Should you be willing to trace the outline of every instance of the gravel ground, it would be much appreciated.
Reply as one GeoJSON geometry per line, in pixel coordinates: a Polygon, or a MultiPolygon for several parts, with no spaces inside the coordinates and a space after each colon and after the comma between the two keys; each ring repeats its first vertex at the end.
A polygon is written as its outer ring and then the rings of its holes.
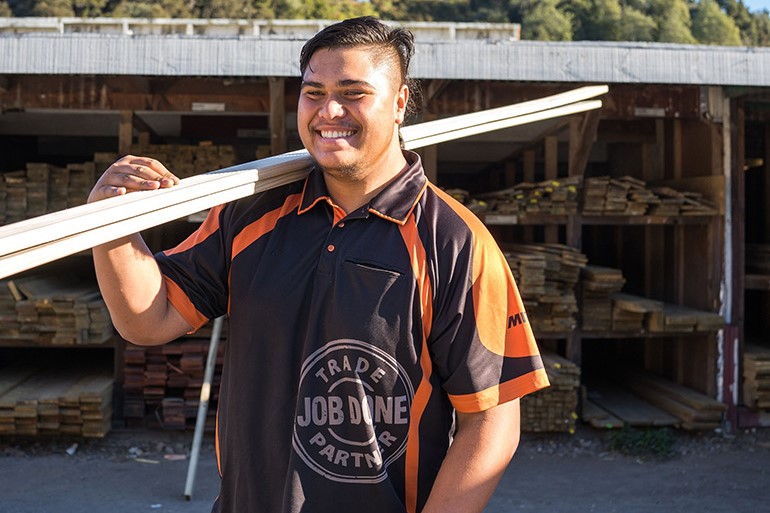
{"type": "MultiPolygon", "coordinates": [[[[524,434],[519,450],[485,513],[531,512],[582,513],[718,512],[753,513],[766,510],[770,500],[770,429],[739,431],[728,437],[720,433],[688,433],[676,431],[641,432],[656,435],[652,446],[633,437],[640,432],[610,432],[581,427],[575,435],[524,434]]],[[[0,513],[73,513],[88,512],[131,513],[153,511],[168,513],[207,513],[219,489],[212,437],[205,436],[192,501],[182,500],[193,433],[152,430],[117,429],[103,439],[29,438],[0,438],[0,482],[4,487],[0,499],[0,513]]]]}

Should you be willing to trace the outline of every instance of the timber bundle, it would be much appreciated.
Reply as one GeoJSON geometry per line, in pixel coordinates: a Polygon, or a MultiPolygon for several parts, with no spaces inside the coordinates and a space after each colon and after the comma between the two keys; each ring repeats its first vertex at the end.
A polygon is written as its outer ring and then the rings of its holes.
{"type": "Polygon", "coordinates": [[[38,345],[67,345],[104,344],[109,341],[114,332],[108,310],[95,281],[82,280],[71,273],[41,273],[12,280],[0,280],[0,340],[21,341],[38,345]]]}
{"type": "Polygon", "coordinates": [[[517,283],[531,323],[536,333],[565,333],[577,327],[578,306],[575,294],[575,286],[579,280],[580,270],[587,262],[587,257],[574,248],[561,244],[514,244],[503,246],[503,251],[517,283]]]}
{"type": "MultiPolygon", "coordinates": [[[[61,166],[45,163],[27,163],[25,169],[4,173],[0,182],[0,225],[20,221],[84,204],[98,176],[120,157],[116,153],[96,152],[93,161],[81,163],[73,163],[61,166]]],[[[131,154],[152,157],[163,163],[179,178],[185,178],[211,170],[232,166],[236,160],[235,152],[233,146],[225,145],[218,146],[203,142],[198,145],[144,145],[131,147],[131,154]]]]}
{"type": "Polygon", "coordinates": [[[744,367],[744,371],[743,396],[745,405],[753,409],[758,410],[770,411],[770,349],[754,345],[747,344],[745,348],[743,361],[744,367]]]}
{"type": "Polygon", "coordinates": [[[524,432],[563,432],[574,433],[577,416],[578,396],[577,390],[580,385],[580,368],[572,362],[552,352],[543,351],[541,355],[551,385],[547,388],[521,398],[521,427],[524,432]]]}
{"type": "Polygon", "coordinates": [[[585,215],[600,216],[620,215],[625,216],[675,216],[716,215],[718,211],[714,203],[697,192],[679,191],[667,186],[648,185],[643,181],[627,176],[616,178],[604,176],[591,178],[567,177],[533,183],[524,182],[510,188],[471,197],[462,191],[454,190],[456,197],[467,197],[466,202],[471,210],[480,213],[523,215],[527,214],[566,215],[580,213],[585,215]]]}
{"type": "MultiPolygon", "coordinates": [[[[124,401],[123,416],[129,424],[145,425],[148,416],[155,416],[164,428],[182,430],[193,427],[199,405],[200,391],[204,378],[205,365],[209,346],[208,339],[203,338],[210,329],[204,328],[195,334],[161,346],[151,346],[147,347],[127,345],[123,351],[124,367],[124,401]]],[[[211,401],[217,403],[223,358],[223,346],[219,345],[213,382],[211,388],[211,401]]],[[[205,427],[213,431],[215,408],[210,408],[205,427]]]]}
{"type": "Polygon", "coordinates": [[[104,437],[110,429],[112,417],[113,376],[109,365],[86,364],[81,361],[73,361],[66,365],[57,362],[18,362],[0,371],[0,435],[75,435],[87,437],[104,437]]]}
{"type": "Polygon", "coordinates": [[[724,319],[720,314],[672,304],[622,292],[625,281],[621,270],[602,266],[588,265],[581,270],[581,327],[586,332],[641,332],[645,330],[652,333],[659,332],[704,332],[718,330],[724,328],[724,319]]]}

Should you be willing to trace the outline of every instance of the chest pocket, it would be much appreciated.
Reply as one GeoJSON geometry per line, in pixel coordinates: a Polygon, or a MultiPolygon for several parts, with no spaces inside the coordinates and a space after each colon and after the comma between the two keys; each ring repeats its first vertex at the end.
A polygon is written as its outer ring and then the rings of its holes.
{"type": "Polygon", "coordinates": [[[335,295],[357,319],[370,325],[375,324],[386,331],[400,330],[401,319],[409,316],[413,303],[413,288],[406,272],[393,266],[369,259],[348,257],[341,267],[335,295]]]}

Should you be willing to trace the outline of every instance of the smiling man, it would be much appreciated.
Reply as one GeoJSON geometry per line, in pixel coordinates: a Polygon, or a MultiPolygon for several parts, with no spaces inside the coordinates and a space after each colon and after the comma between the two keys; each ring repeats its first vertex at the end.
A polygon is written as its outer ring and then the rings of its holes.
{"type": "MultiPolygon", "coordinates": [[[[200,229],[178,247],[153,256],[138,235],[93,249],[98,278],[116,326],[126,339],[140,344],[161,344],[196,329],[226,312],[230,318],[217,421],[217,454],[222,483],[213,511],[271,513],[470,513],[482,511],[516,449],[519,435],[519,398],[549,384],[528,322],[508,323],[509,318],[527,319],[509,267],[486,228],[468,211],[426,180],[418,155],[401,149],[398,133],[410,104],[409,62],[414,51],[411,33],[366,17],[340,22],[321,31],[303,47],[300,62],[302,82],[298,107],[298,132],[317,165],[307,179],[213,209],[200,229]]],[[[178,181],[159,161],[128,155],[111,166],[92,190],[91,201],[135,190],[171,187],[178,181]]]]}

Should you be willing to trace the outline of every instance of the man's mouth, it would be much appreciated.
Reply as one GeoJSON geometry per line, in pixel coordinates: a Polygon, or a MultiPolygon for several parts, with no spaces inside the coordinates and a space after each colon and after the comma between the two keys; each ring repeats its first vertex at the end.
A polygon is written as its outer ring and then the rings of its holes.
{"type": "Polygon", "coordinates": [[[332,139],[345,138],[353,136],[357,132],[354,130],[346,130],[344,131],[340,130],[321,130],[320,134],[322,138],[332,139]]]}

